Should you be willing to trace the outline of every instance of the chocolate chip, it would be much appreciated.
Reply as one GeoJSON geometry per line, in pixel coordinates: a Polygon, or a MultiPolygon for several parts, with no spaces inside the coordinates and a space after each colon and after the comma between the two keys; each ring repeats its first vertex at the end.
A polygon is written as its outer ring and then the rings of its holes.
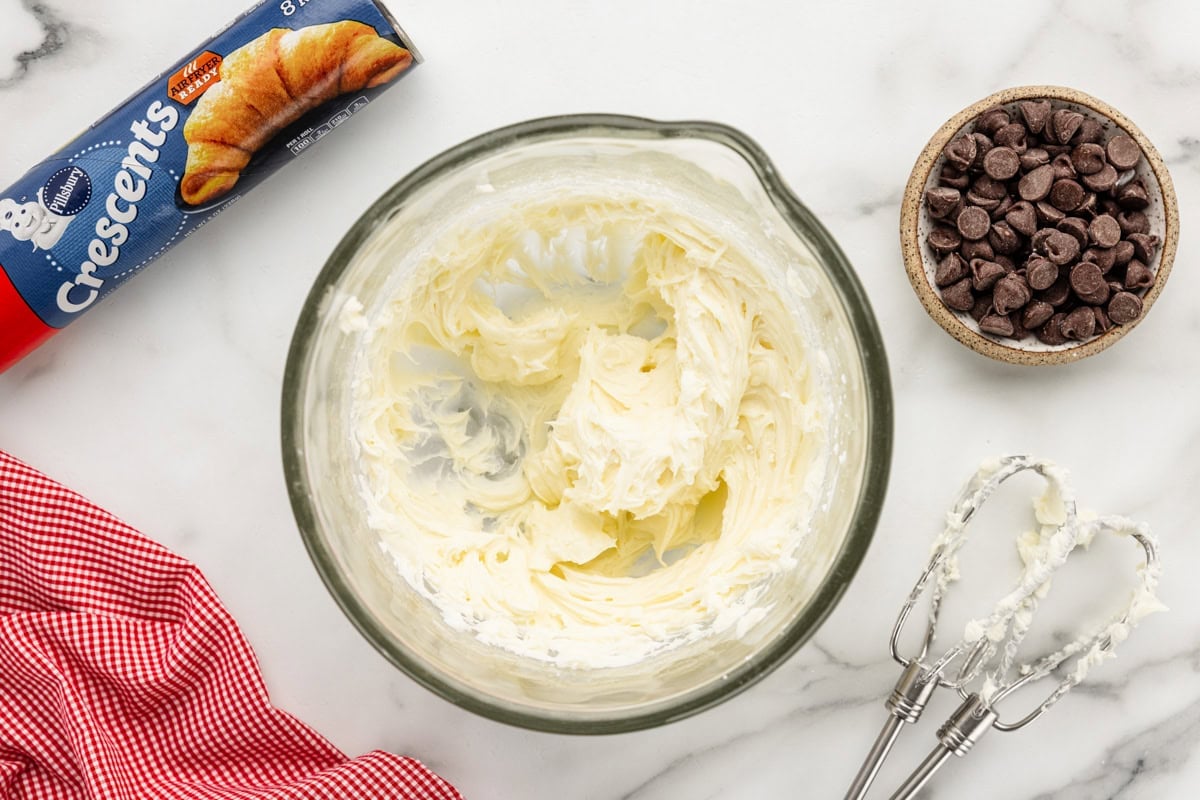
{"type": "Polygon", "coordinates": [[[1096,320],[1096,330],[1101,333],[1106,332],[1111,329],[1113,325],[1107,314],[1102,307],[1096,305],[1092,310],[1096,320]]]}
{"type": "Polygon", "coordinates": [[[1105,149],[1097,144],[1089,142],[1076,146],[1070,156],[1072,164],[1077,172],[1082,175],[1093,174],[1100,171],[1105,164],[1105,149]]]}
{"type": "Polygon", "coordinates": [[[1056,208],[1048,202],[1040,201],[1035,204],[1035,210],[1040,223],[1050,226],[1055,225],[1063,220],[1065,216],[1064,212],[1056,208]]]}
{"type": "Polygon", "coordinates": [[[1015,273],[1008,273],[995,284],[993,291],[993,305],[997,314],[1006,315],[1023,307],[1032,299],[1032,293],[1024,278],[1015,273]]]}
{"type": "Polygon", "coordinates": [[[974,186],[966,193],[966,201],[971,205],[976,206],[990,213],[1001,204],[1001,199],[988,197],[979,193],[974,186]]]}
{"type": "Polygon", "coordinates": [[[1119,292],[1108,302],[1107,313],[1113,323],[1122,325],[1132,323],[1140,317],[1143,309],[1143,302],[1138,296],[1129,292],[1119,292]]]}
{"type": "Polygon", "coordinates": [[[1021,169],[1027,172],[1047,164],[1051,163],[1051,156],[1044,148],[1029,148],[1027,151],[1019,156],[1021,169]]]}
{"type": "Polygon", "coordinates": [[[1014,327],[1011,320],[1007,316],[1003,316],[996,314],[989,314],[979,321],[979,326],[982,331],[989,334],[1008,337],[1013,335],[1014,331],[1014,327]]]}
{"type": "Polygon", "coordinates": [[[987,153],[994,148],[994,144],[990,138],[984,134],[976,131],[972,136],[976,143],[976,155],[971,166],[971,170],[981,170],[983,167],[983,161],[987,153]]]}
{"type": "Polygon", "coordinates": [[[994,136],[999,129],[1010,123],[1010,116],[1007,111],[1002,108],[993,108],[980,115],[976,121],[975,130],[980,131],[989,136],[994,136]]]}
{"type": "Polygon", "coordinates": [[[1070,281],[1071,287],[1079,296],[1094,294],[1102,287],[1106,287],[1104,278],[1101,269],[1095,263],[1083,262],[1074,267],[1070,272],[1070,281]]]}
{"type": "Polygon", "coordinates": [[[1104,127],[1096,120],[1085,116],[1081,124],[1079,129],[1072,138],[1070,143],[1077,146],[1086,143],[1098,143],[1103,139],[1104,133],[1104,127]]]}
{"type": "Polygon", "coordinates": [[[1059,278],[1054,283],[1051,287],[1039,293],[1038,298],[1057,308],[1063,305],[1069,299],[1071,292],[1068,277],[1064,274],[1060,274],[1059,278]]]}
{"type": "Polygon", "coordinates": [[[993,224],[988,234],[988,239],[995,252],[1007,255],[1015,253],[1021,247],[1021,238],[1005,220],[993,224]]]}
{"type": "Polygon", "coordinates": [[[991,289],[1007,272],[1004,267],[995,262],[981,259],[973,259],[970,264],[970,270],[972,278],[972,289],[981,292],[991,289]]]}
{"type": "Polygon", "coordinates": [[[1045,244],[1048,238],[1055,229],[1048,227],[1042,227],[1030,237],[1031,251],[1031,255],[1044,255],[1045,244]]]}
{"type": "Polygon", "coordinates": [[[967,173],[954,167],[948,165],[943,167],[939,175],[939,184],[943,186],[964,190],[970,185],[970,179],[967,173]]]}
{"type": "Polygon", "coordinates": [[[1074,179],[1078,176],[1070,156],[1064,153],[1057,156],[1052,160],[1051,165],[1054,171],[1055,180],[1070,179],[1074,179]]]}
{"type": "Polygon", "coordinates": [[[979,258],[986,260],[992,260],[995,254],[987,238],[978,240],[967,240],[963,242],[959,250],[959,254],[968,262],[974,259],[979,258]]]}
{"type": "Polygon", "coordinates": [[[939,224],[931,231],[927,238],[927,245],[940,257],[957,250],[962,241],[962,237],[956,229],[946,225],[939,224]]]}
{"type": "Polygon", "coordinates": [[[958,253],[949,253],[940,260],[936,269],[934,279],[935,285],[941,288],[957,282],[968,274],[967,265],[958,253]]]}
{"type": "Polygon", "coordinates": [[[1114,280],[1109,280],[1108,285],[1111,293],[1116,294],[1124,291],[1124,286],[1122,282],[1114,280]]]}
{"type": "Polygon", "coordinates": [[[1019,103],[1018,108],[1021,115],[1029,132],[1041,135],[1052,112],[1052,108],[1049,100],[1032,100],[1019,103]]]}
{"type": "Polygon", "coordinates": [[[1013,204],[1012,208],[1005,214],[1005,219],[1014,231],[1030,237],[1037,229],[1037,217],[1033,205],[1027,201],[1022,200],[1013,204]]]}
{"type": "Polygon", "coordinates": [[[1111,190],[1115,185],[1118,177],[1114,168],[1110,165],[1106,164],[1100,171],[1089,175],[1084,175],[1081,179],[1084,185],[1089,189],[1096,192],[1105,192],[1111,190]]]}
{"type": "Polygon", "coordinates": [[[978,323],[986,316],[992,312],[992,298],[990,292],[977,297],[972,309],[967,313],[978,323]]]}
{"type": "Polygon", "coordinates": [[[1123,235],[1127,235],[1137,233],[1148,234],[1150,230],[1150,224],[1149,219],[1146,214],[1141,211],[1132,210],[1128,211],[1122,210],[1117,214],[1116,218],[1123,235]]]}
{"type": "Polygon", "coordinates": [[[1109,163],[1118,170],[1127,170],[1135,168],[1141,157],[1141,151],[1137,143],[1127,135],[1121,134],[1109,140],[1106,146],[1106,151],[1109,163]]]}
{"type": "Polygon", "coordinates": [[[1095,315],[1089,308],[1078,308],[1067,315],[1061,322],[1061,331],[1066,338],[1079,341],[1090,338],[1095,332],[1095,315]]]}
{"type": "MultiPolygon", "coordinates": [[[[1091,262],[1097,265],[1101,270],[1101,272],[1106,274],[1113,268],[1116,254],[1116,248],[1112,248],[1108,249],[1095,247],[1088,247],[1081,255],[1081,261],[1091,262]]],[[[1132,256],[1132,246],[1130,246],[1130,253],[1132,256]]]]}
{"type": "Polygon", "coordinates": [[[990,217],[984,209],[976,207],[967,207],[960,213],[956,222],[958,231],[964,239],[974,240],[981,239],[987,235],[991,225],[990,217]]]}
{"type": "Polygon", "coordinates": [[[1111,294],[1110,286],[1105,282],[1101,282],[1094,291],[1084,294],[1076,295],[1085,303],[1092,306],[1100,306],[1107,302],[1111,294]]]}
{"type": "Polygon", "coordinates": [[[949,187],[936,187],[927,191],[925,197],[926,204],[932,217],[939,219],[943,218],[960,203],[962,196],[959,190],[949,187]]]}
{"type": "Polygon", "coordinates": [[[1009,147],[1019,155],[1027,150],[1027,131],[1024,125],[1020,123],[1010,123],[997,130],[993,136],[994,143],[998,147],[1009,147]]]}
{"type": "Polygon", "coordinates": [[[1071,263],[1079,256],[1081,249],[1078,241],[1072,235],[1054,229],[1045,238],[1042,248],[1042,252],[1051,262],[1061,266],[1071,263]]]}
{"type": "Polygon", "coordinates": [[[1020,157],[1012,148],[1004,146],[996,146],[987,153],[983,160],[983,168],[987,175],[997,180],[1006,180],[1016,175],[1020,168],[1020,157]]]}
{"type": "Polygon", "coordinates": [[[943,150],[946,159],[946,163],[956,169],[964,172],[968,170],[976,156],[977,150],[977,143],[971,135],[963,135],[952,140],[943,150]]]}
{"type": "Polygon", "coordinates": [[[1148,265],[1153,261],[1157,251],[1159,240],[1157,236],[1148,234],[1131,234],[1126,239],[1133,245],[1135,257],[1139,260],[1148,265]]]}
{"type": "Polygon", "coordinates": [[[949,211],[943,220],[945,223],[952,224],[956,222],[958,216],[967,205],[965,198],[964,198],[949,211]]]}
{"type": "Polygon", "coordinates": [[[958,282],[951,285],[942,290],[942,296],[945,303],[951,309],[965,312],[971,310],[975,302],[975,298],[971,290],[971,279],[964,278],[958,282]]]}
{"type": "MultiPolygon", "coordinates": [[[[1034,290],[1044,290],[1050,288],[1059,277],[1059,267],[1046,259],[1034,255],[1026,265],[1026,277],[1029,284],[1034,290]]],[[[1027,324],[1027,327],[1036,327],[1037,323],[1031,325],[1027,324]]]]}
{"type": "Polygon", "coordinates": [[[1025,306],[1022,315],[1021,321],[1023,326],[1028,329],[1035,329],[1042,325],[1054,315],[1054,308],[1050,304],[1040,300],[1034,300],[1025,306]]]}
{"type": "Polygon", "coordinates": [[[1134,245],[1128,241],[1121,241],[1112,250],[1112,264],[1119,266],[1127,265],[1134,257],[1135,253],[1134,245]]]}
{"type": "Polygon", "coordinates": [[[1019,180],[1018,191],[1021,199],[1029,201],[1040,201],[1048,196],[1054,182],[1054,171],[1050,165],[1043,165],[1029,172],[1019,180]]]}
{"type": "Polygon", "coordinates": [[[1130,261],[1127,267],[1124,283],[1124,288],[1133,291],[1137,291],[1147,289],[1152,286],[1155,280],[1155,275],[1142,261],[1134,259],[1130,261]]]}
{"type": "Polygon", "coordinates": [[[1076,210],[1076,214],[1087,216],[1094,216],[1097,211],[1097,195],[1093,192],[1087,192],[1076,210]]]}
{"type": "Polygon", "coordinates": [[[1011,258],[1003,254],[996,254],[993,258],[994,261],[1002,266],[1008,272],[1012,272],[1016,269],[1015,264],[1011,258]]]}
{"type": "Polygon", "coordinates": [[[1060,210],[1067,212],[1077,209],[1085,194],[1082,186],[1074,180],[1062,179],[1055,182],[1049,194],[1049,200],[1052,205],[1060,210]]]}
{"type": "Polygon", "coordinates": [[[1008,317],[1013,326],[1013,333],[1008,336],[1015,340],[1022,340],[1030,336],[1030,331],[1027,327],[1023,325],[1021,312],[1014,312],[1008,317]]]}
{"type": "Polygon", "coordinates": [[[1069,340],[1063,335],[1061,326],[1066,317],[1065,313],[1055,313],[1037,332],[1037,337],[1046,344],[1051,345],[1060,345],[1064,344],[1069,340]]]}
{"type": "Polygon", "coordinates": [[[1116,200],[1122,209],[1137,210],[1142,210],[1150,205],[1149,196],[1142,178],[1135,178],[1116,190],[1116,200]]]}
{"type": "Polygon", "coordinates": [[[1081,248],[1085,248],[1089,244],[1088,227],[1087,223],[1083,219],[1076,217],[1066,217],[1057,224],[1055,228],[1073,236],[1080,244],[1081,248]]]}
{"type": "Polygon", "coordinates": [[[972,189],[981,196],[986,198],[1000,200],[1004,198],[1008,195],[1007,187],[1004,182],[995,179],[985,174],[977,178],[973,184],[972,189]]]}
{"type": "Polygon", "coordinates": [[[993,221],[998,221],[1004,218],[1007,213],[1012,207],[1014,203],[1012,196],[1006,194],[997,207],[991,210],[990,215],[993,221]]]}
{"type": "Polygon", "coordinates": [[[1083,121],[1083,114],[1067,109],[1060,109],[1051,113],[1050,126],[1054,140],[1063,145],[1068,143],[1078,130],[1083,121]]]}
{"type": "Polygon", "coordinates": [[[1095,217],[1088,226],[1088,234],[1092,243],[1101,248],[1112,248],[1121,240],[1121,229],[1118,221],[1111,216],[1106,214],[1095,217]]]}

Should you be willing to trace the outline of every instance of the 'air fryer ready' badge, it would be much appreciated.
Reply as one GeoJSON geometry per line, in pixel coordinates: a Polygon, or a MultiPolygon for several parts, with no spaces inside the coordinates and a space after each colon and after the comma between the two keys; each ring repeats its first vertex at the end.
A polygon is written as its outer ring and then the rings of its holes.
{"type": "Polygon", "coordinates": [[[219,80],[222,56],[209,50],[204,50],[168,78],[167,89],[169,98],[185,106],[193,103],[219,80]]]}

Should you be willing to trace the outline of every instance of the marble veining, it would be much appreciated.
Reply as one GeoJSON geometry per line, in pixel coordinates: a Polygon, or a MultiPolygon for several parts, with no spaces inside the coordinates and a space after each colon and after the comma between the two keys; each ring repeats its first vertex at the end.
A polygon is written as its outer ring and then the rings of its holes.
{"type": "Polygon", "coordinates": [[[1195,739],[1200,733],[1200,702],[1194,702],[1146,729],[1139,730],[1106,749],[1095,768],[1087,771],[1055,789],[1036,795],[1036,800],[1086,800],[1092,798],[1123,798],[1132,796],[1137,783],[1157,785],[1160,791],[1171,791],[1162,784],[1177,771],[1192,753],[1195,739]]]}
{"type": "Polygon", "coordinates": [[[16,65],[11,74],[0,79],[0,90],[14,86],[27,74],[31,64],[41,59],[52,57],[64,48],[69,43],[71,30],[69,25],[52,9],[44,3],[33,0],[21,0],[22,7],[40,25],[43,37],[39,45],[33,49],[19,51],[11,56],[16,65]]]}
{"type": "Polygon", "coordinates": [[[1188,136],[1177,140],[1175,152],[1164,158],[1170,168],[1186,167],[1193,168],[1200,158],[1200,138],[1188,136]]]}
{"type": "MultiPolygon", "coordinates": [[[[984,457],[1023,450],[1070,466],[1079,495],[1102,509],[1149,521],[1163,542],[1165,614],[1154,616],[1105,664],[1041,720],[1017,734],[990,734],[968,758],[950,763],[922,797],[985,800],[1188,800],[1200,781],[1200,587],[1189,572],[1200,559],[1194,521],[1200,435],[1200,254],[1191,229],[1200,192],[1200,52],[1194,48],[1200,5],[1167,1],[1019,0],[1000,6],[948,2],[807,4],[724,0],[558,4],[543,0],[475,3],[469,16],[439,0],[394,0],[392,7],[428,61],[384,98],[156,264],[88,316],[0,378],[0,446],[74,487],[200,565],[254,643],[274,699],[351,752],[384,748],[419,756],[477,800],[677,800],[841,797],[884,717],[883,701],[899,673],[885,651],[891,624],[960,485],[984,457]],[[895,457],[889,494],[875,541],[857,577],[817,636],[765,680],[715,709],[666,727],[622,736],[569,738],[510,728],[463,711],[422,689],[379,657],[342,616],[315,575],[296,533],[283,484],[278,441],[281,375],[291,331],[308,288],[342,233],[376,196],[422,161],[466,137],[525,118],[594,109],[669,119],[710,118],[740,127],[763,145],[782,175],[836,236],[863,280],[884,332],[896,395],[895,457]],[[901,192],[918,151],[944,119],[998,88],[1033,83],[1072,85],[1115,105],[1139,125],[1165,156],[1179,194],[1182,234],[1176,269],[1147,321],[1110,351],[1068,367],[1033,370],[988,362],[955,343],[927,318],[905,280],[896,233],[901,192]]],[[[1,186],[86,124],[79,111],[109,107],[244,9],[250,0],[213,0],[205,4],[0,0],[0,118],[7,122],[0,157],[1,186]]],[[[924,755],[955,699],[945,692],[899,743],[872,796],[885,796],[924,755]]],[[[1066,639],[1071,626],[1056,619],[1042,643],[1066,639]]]]}

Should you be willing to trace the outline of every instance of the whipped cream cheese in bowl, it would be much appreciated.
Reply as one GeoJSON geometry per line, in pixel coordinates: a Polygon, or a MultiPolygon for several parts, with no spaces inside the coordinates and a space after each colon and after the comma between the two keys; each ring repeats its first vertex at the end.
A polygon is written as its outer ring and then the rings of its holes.
{"type": "Polygon", "coordinates": [[[415,679],[462,706],[515,725],[580,734],[631,730],[679,719],[731,696],[774,668],[811,636],[841,595],[866,551],[882,504],[891,450],[891,400],[883,346],[863,290],[829,234],[787,189],[757,145],[733,129],[709,123],[661,123],[625,117],[577,116],[533,121],[486,134],[434,158],[391,189],[357,222],[328,261],[302,312],[289,355],[283,401],[284,461],[293,508],[315,566],[350,619],[381,653],[415,679]]]}

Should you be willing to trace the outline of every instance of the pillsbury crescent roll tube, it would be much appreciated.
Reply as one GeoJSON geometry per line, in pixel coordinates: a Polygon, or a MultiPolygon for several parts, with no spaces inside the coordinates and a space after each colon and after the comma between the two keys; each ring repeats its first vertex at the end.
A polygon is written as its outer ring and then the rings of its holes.
{"type": "Polygon", "coordinates": [[[0,371],[8,367],[86,311],[176,243],[182,241],[250,189],[355,114],[419,61],[419,56],[387,11],[373,0],[272,0],[259,4],[187,56],[85,132],[0,193],[0,371]]]}

